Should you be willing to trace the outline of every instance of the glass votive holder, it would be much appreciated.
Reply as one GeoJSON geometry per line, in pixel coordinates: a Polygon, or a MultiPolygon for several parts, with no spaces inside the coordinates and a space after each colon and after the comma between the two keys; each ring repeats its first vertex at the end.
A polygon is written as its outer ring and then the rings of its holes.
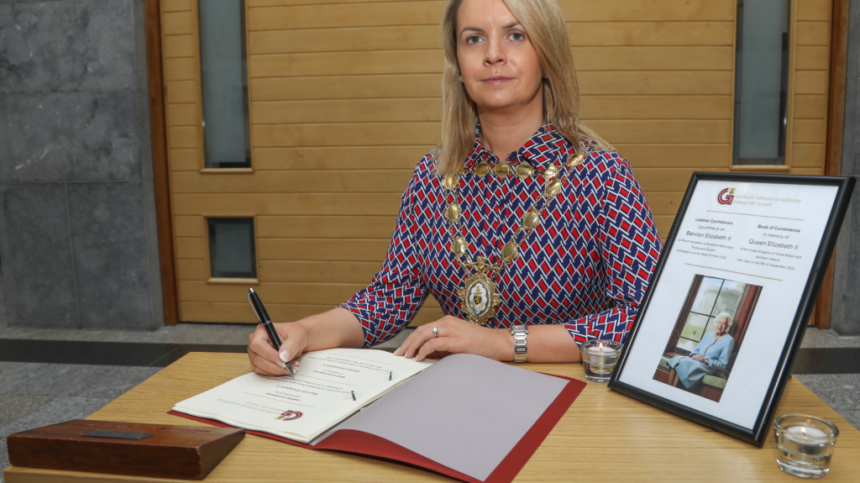
{"type": "Polygon", "coordinates": [[[613,372],[622,348],[623,344],[617,342],[604,340],[591,340],[581,344],[581,349],[585,376],[587,380],[597,382],[608,382],[613,372]]]}
{"type": "Polygon", "coordinates": [[[825,476],[829,471],[833,449],[838,437],[839,430],[833,423],[813,416],[798,414],[785,414],[775,418],[774,423],[777,457],[777,464],[782,471],[797,477],[808,478],[820,478],[825,476]]]}

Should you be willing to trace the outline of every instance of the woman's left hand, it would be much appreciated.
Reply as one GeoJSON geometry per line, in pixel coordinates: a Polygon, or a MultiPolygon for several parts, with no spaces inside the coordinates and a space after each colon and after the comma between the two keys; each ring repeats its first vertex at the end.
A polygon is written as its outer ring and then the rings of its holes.
{"type": "Polygon", "coordinates": [[[432,323],[429,323],[415,329],[399,348],[393,354],[397,356],[416,357],[416,361],[420,362],[426,358],[440,358],[453,353],[467,353],[479,355],[496,360],[511,360],[514,352],[513,345],[513,340],[508,330],[482,327],[452,316],[447,316],[432,323]],[[433,333],[434,326],[437,330],[438,336],[433,333]]]}

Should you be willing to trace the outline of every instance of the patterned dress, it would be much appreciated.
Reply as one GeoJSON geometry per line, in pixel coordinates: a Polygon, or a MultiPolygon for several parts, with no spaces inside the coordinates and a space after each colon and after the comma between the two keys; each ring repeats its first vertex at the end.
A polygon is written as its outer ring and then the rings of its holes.
{"type": "MultiPolygon", "coordinates": [[[[595,150],[566,177],[561,194],[548,201],[539,226],[521,240],[519,256],[495,278],[503,303],[487,326],[498,328],[519,324],[563,324],[577,343],[596,338],[624,342],[662,247],[650,210],[628,162],[614,152],[595,150]]],[[[365,347],[371,347],[390,339],[409,324],[430,293],[436,298],[445,314],[466,319],[456,293],[468,275],[451,251],[451,231],[444,213],[451,196],[441,185],[442,178],[435,173],[433,157],[427,154],[418,165],[401,199],[399,214],[383,266],[369,285],[341,305],[358,317],[365,334],[365,347]]],[[[553,163],[563,175],[569,171],[562,168],[568,153],[573,153],[572,146],[549,124],[539,129],[519,150],[510,154],[506,161],[513,166],[525,161],[535,167],[535,175],[522,179],[513,174],[501,178],[492,171],[482,177],[471,171],[482,161],[493,167],[501,161],[481,144],[478,125],[475,144],[459,179],[459,202],[463,212],[461,220],[472,261],[482,255],[492,262],[500,261],[502,247],[520,227],[523,215],[543,193],[544,179],[538,175],[553,163]]]]}

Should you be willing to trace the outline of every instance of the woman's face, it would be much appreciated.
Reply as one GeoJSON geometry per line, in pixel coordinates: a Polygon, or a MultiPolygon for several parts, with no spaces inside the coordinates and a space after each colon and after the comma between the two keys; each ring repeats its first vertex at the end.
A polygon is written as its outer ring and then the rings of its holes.
{"type": "Polygon", "coordinates": [[[481,111],[515,111],[534,102],[543,102],[540,98],[542,75],[537,55],[526,32],[502,0],[463,0],[458,12],[457,39],[457,53],[460,70],[467,93],[481,111]]]}
{"type": "Polygon", "coordinates": [[[728,327],[728,322],[725,317],[721,317],[723,318],[718,319],[716,325],[716,335],[719,336],[723,335],[726,331],[728,327]]]}

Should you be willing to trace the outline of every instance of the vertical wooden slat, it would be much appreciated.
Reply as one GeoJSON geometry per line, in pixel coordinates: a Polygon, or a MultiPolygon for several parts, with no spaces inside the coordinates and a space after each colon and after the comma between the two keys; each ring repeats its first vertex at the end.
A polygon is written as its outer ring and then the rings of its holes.
{"type": "Polygon", "coordinates": [[[148,83],[154,182],[162,293],[165,325],[176,325],[178,318],[178,308],[176,288],[170,203],[169,172],[167,153],[165,106],[162,67],[160,0],[145,0],[145,20],[147,51],[148,83]]]}
{"type": "Polygon", "coordinates": [[[731,125],[732,138],[730,143],[729,156],[724,159],[723,166],[732,166],[735,149],[735,135],[736,123],[740,121],[736,119],[734,106],[738,103],[736,88],[737,65],[738,33],[738,9],[736,5],[732,13],[732,46],[733,56],[731,80],[731,94],[733,110],[732,112],[731,125]]]}
{"type": "MultiPolygon", "coordinates": [[[[827,142],[825,164],[825,174],[831,176],[841,175],[842,144],[844,120],[848,38],[849,4],[851,0],[833,0],[832,29],[832,34],[830,64],[830,91],[827,142]]],[[[831,320],[834,274],[834,255],[830,261],[820,290],[815,317],[815,325],[820,329],[829,329],[831,320]]]]}
{"type": "Polygon", "coordinates": [[[786,125],[785,142],[786,142],[784,163],[786,167],[791,168],[794,153],[795,129],[794,108],[796,91],[797,65],[797,33],[799,5],[798,4],[800,0],[793,0],[791,4],[789,35],[789,60],[788,83],[786,114],[787,121],[786,125]]]}

